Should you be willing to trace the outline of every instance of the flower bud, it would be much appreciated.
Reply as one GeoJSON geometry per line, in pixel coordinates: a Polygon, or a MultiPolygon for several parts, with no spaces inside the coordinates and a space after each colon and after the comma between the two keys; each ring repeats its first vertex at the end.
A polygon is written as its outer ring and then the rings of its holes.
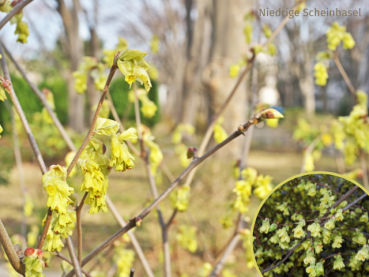
{"type": "Polygon", "coordinates": [[[197,149],[194,147],[189,147],[187,151],[187,157],[188,159],[196,157],[197,149]]]}
{"type": "Polygon", "coordinates": [[[36,249],[37,256],[41,259],[43,258],[44,254],[42,250],[40,249],[36,249]]]}
{"type": "Polygon", "coordinates": [[[27,248],[26,250],[25,248],[24,255],[27,257],[33,255],[35,253],[35,249],[33,248],[27,248]]]}
{"type": "Polygon", "coordinates": [[[138,217],[135,218],[135,223],[137,227],[140,227],[142,222],[142,219],[138,217]]]}

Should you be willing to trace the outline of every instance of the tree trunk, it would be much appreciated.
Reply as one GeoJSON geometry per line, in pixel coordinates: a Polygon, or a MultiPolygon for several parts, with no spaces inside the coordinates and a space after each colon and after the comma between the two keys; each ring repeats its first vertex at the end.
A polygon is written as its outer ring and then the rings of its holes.
{"type": "Polygon", "coordinates": [[[309,117],[315,113],[315,108],[316,104],[315,99],[315,91],[314,80],[312,72],[313,68],[312,67],[312,62],[309,56],[306,56],[306,57],[305,61],[303,65],[303,70],[300,72],[302,73],[299,77],[299,84],[302,94],[304,98],[304,105],[306,113],[309,117]]]}
{"type": "Polygon", "coordinates": [[[68,55],[71,62],[70,65],[70,70],[67,75],[68,99],[68,103],[69,111],[68,109],[69,126],[74,130],[79,133],[83,131],[85,126],[84,115],[84,100],[85,96],[76,92],[74,88],[74,79],[72,76],[72,72],[76,71],[81,60],[83,53],[83,46],[82,41],[79,35],[79,31],[78,8],[80,6],[78,0],[73,0],[73,7],[69,10],[66,6],[64,0],[58,0],[58,11],[62,19],[65,31],[67,37],[66,52],[68,55]]]}
{"type": "MultiPolygon", "coordinates": [[[[244,16],[253,6],[253,1],[233,0],[232,2],[220,0],[213,0],[212,4],[213,10],[212,18],[213,22],[212,39],[212,44],[209,63],[204,73],[207,90],[211,113],[216,113],[229,95],[237,80],[229,77],[229,66],[239,61],[245,53],[247,48],[243,34],[244,16]]],[[[225,120],[223,126],[228,134],[236,130],[239,125],[246,122],[247,114],[246,80],[239,86],[238,90],[226,109],[223,115],[225,120]]],[[[223,154],[228,153],[228,157],[237,158],[240,154],[241,140],[234,140],[223,154]]]]}

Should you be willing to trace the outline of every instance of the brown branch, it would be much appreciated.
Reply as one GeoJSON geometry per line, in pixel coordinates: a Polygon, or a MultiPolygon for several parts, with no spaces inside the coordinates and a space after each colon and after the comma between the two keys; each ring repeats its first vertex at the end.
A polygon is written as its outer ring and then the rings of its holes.
{"type": "Polygon", "coordinates": [[[49,207],[48,209],[47,216],[45,222],[44,228],[40,238],[40,240],[38,244],[37,249],[42,249],[48,231],[51,223],[52,213],[53,213],[51,209],[49,207]]]}
{"type": "Polygon", "coordinates": [[[1,218],[0,220],[0,244],[2,245],[6,255],[7,256],[10,263],[15,270],[20,274],[24,276],[25,274],[25,267],[23,263],[22,264],[17,254],[5,228],[3,224],[1,218]]]}
{"type": "Polygon", "coordinates": [[[96,122],[104,100],[111,82],[117,68],[116,65],[113,65],[110,70],[104,89],[96,109],[94,117],[89,131],[83,143],[79,149],[77,153],[73,159],[67,170],[67,175],[68,177],[70,173],[76,164],[80,156],[87,145],[93,136],[94,134],[94,130],[96,122]]]}
{"type": "Polygon", "coordinates": [[[15,15],[19,13],[24,7],[33,1],[34,0],[26,0],[22,2],[21,3],[16,5],[0,22],[0,29],[2,29],[7,22],[15,15]]]}
{"type": "Polygon", "coordinates": [[[39,90],[37,86],[30,81],[25,72],[19,64],[8,50],[4,44],[3,45],[4,49],[7,55],[28,84],[32,90],[39,98],[46,109],[58,130],[70,149],[75,152],[76,152],[76,148],[73,143],[72,141],[54,112],[48,103],[43,93],[39,90]]]}
{"type": "MultiPolygon", "coordinates": [[[[58,257],[63,260],[70,264],[71,265],[73,265],[71,261],[61,253],[57,251],[56,252],[56,257],[58,257]]],[[[90,274],[85,271],[86,270],[81,269],[82,273],[85,274],[86,277],[93,277],[90,274]]]]}
{"type": "Polygon", "coordinates": [[[75,272],[76,276],[78,277],[82,277],[82,274],[81,267],[78,261],[75,251],[74,247],[73,242],[70,236],[69,235],[66,239],[66,241],[68,249],[71,259],[75,272]]]}
{"type": "MultiPolygon", "coordinates": [[[[136,237],[135,236],[132,232],[133,231],[128,231],[128,234],[131,240],[133,246],[145,270],[148,277],[154,277],[154,275],[150,267],[138,242],[136,237]]],[[[108,195],[106,195],[106,202],[109,209],[119,224],[122,228],[126,226],[126,223],[119,213],[108,195]]]]}
{"type": "Polygon", "coordinates": [[[335,50],[333,57],[334,60],[338,69],[347,85],[351,93],[354,95],[354,96],[356,100],[356,93],[355,89],[352,84],[342,65],[339,60],[338,56],[338,52],[336,51],[335,50]]]}
{"type": "MultiPolygon", "coordinates": [[[[113,242],[121,237],[125,233],[136,226],[136,219],[140,219],[142,220],[165,199],[184,178],[197,166],[224,146],[248,130],[248,129],[254,122],[255,118],[252,118],[245,124],[240,128],[244,131],[237,130],[226,139],[212,148],[202,156],[198,158],[193,160],[191,163],[170,186],[143,211],[135,218],[131,219],[127,225],[118,231],[113,235],[101,244],[85,257],[82,262],[82,266],[83,266],[93,259],[100,252],[108,247],[113,244],[113,242]]],[[[74,275],[74,270],[71,270],[65,277],[70,277],[74,275]]]]}
{"type": "MultiPolygon", "coordinates": [[[[135,96],[135,115],[137,128],[138,138],[140,143],[141,149],[141,156],[144,161],[146,173],[148,177],[150,186],[151,192],[155,200],[159,196],[157,187],[153,176],[151,170],[150,165],[147,154],[145,150],[142,131],[141,127],[141,123],[139,107],[139,103],[137,87],[136,83],[133,84],[135,96]]],[[[155,208],[157,209],[158,217],[162,233],[163,248],[164,258],[164,277],[171,277],[171,264],[169,243],[168,239],[168,235],[166,226],[160,206],[159,205],[155,208]]]]}
{"type": "Polygon", "coordinates": [[[165,228],[167,229],[165,230],[168,230],[173,222],[174,219],[178,211],[176,207],[173,211],[173,212],[170,218],[166,224],[165,228]]]}
{"type": "Polygon", "coordinates": [[[229,256],[235,248],[237,245],[240,239],[240,234],[236,234],[232,239],[225,250],[221,258],[217,264],[216,264],[211,273],[209,276],[210,277],[214,277],[218,276],[224,265],[229,256]]]}
{"type": "MultiPolygon", "coordinates": [[[[23,208],[26,202],[26,190],[24,174],[24,170],[22,162],[22,158],[20,149],[18,133],[14,116],[14,113],[8,101],[5,101],[4,104],[8,111],[10,115],[12,128],[14,149],[14,153],[15,157],[20,188],[22,196],[22,206],[23,208]]],[[[25,248],[27,244],[26,241],[26,233],[27,229],[26,218],[24,208],[22,213],[21,230],[21,236],[22,246],[25,248]]]]}
{"type": "Polygon", "coordinates": [[[78,240],[78,261],[81,266],[82,260],[82,231],[81,214],[82,208],[84,204],[84,202],[88,194],[86,191],[76,211],[77,224],[78,240]]]}

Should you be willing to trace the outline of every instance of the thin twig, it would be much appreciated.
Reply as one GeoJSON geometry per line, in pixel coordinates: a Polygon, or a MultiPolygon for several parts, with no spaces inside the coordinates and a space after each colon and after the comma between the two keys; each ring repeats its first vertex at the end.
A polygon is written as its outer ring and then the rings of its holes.
{"type": "MultiPolygon", "coordinates": [[[[56,252],[56,257],[58,257],[63,260],[70,264],[71,265],[73,265],[71,261],[72,260],[70,260],[61,253],[57,251],[56,252]]],[[[82,273],[85,274],[86,277],[91,277],[91,275],[85,271],[86,270],[81,269],[82,273]]]]}
{"type": "Polygon", "coordinates": [[[24,264],[22,264],[17,254],[5,228],[3,224],[1,218],[0,220],[0,244],[2,245],[6,255],[7,256],[10,263],[15,270],[20,274],[25,275],[25,268],[24,264]]]}
{"type": "Polygon", "coordinates": [[[15,15],[19,13],[24,7],[33,1],[34,0],[26,0],[18,4],[0,21],[0,29],[2,29],[7,22],[15,15]]]}
{"type": "Polygon", "coordinates": [[[74,247],[73,242],[70,236],[69,235],[66,239],[66,241],[68,249],[71,259],[75,272],[76,276],[78,277],[82,277],[82,274],[81,267],[78,261],[75,251],[74,247]]]}
{"type": "MultiPolygon", "coordinates": [[[[151,170],[150,165],[147,154],[145,150],[141,125],[138,94],[136,83],[133,84],[135,96],[135,113],[137,129],[138,137],[140,143],[141,149],[141,156],[144,160],[146,172],[148,177],[151,191],[152,194],[155,199],[159,196],[157,187],[153,176],[151,170]]],[[[162,233],[163,248],[164,256],[164,277],[171,277],[171,264],[170,251],[168,237],[167,226],[165,223],[161,209],[159,205],[155,208],[157,209],[158,217],[162,233]]]]}
{"type": "Polygon", "coordinates": [[[347,85],[351,93],[354,95],[354,96],[356,100],[356,93],[355,89],[352,84],[342,65],[339,60],[338,56],[338,52],[336,51],[335,50],[333,57],[334,60],[338,69],[347,85]]]}
{"type": "Polygon", "coordinates": [[[219,261],[215,266],[213,269],[213,270],[209,276],[210,277],[215,277],[219,274],[223,267],[229,256],[233,251],[237,245],[240,239],[240,234],[236,234],[232,239],[231,241],[225,250],[224,253],[219,261]]]}
{"type": "MultiPolygon", "coordinates": [[[[101,244],[85,257],[82,262],[82,267],[90,261],[103,250],[112,245],[114,241],[118,239],[125,233],[136,226],[136,219],[140,219],[142,220],[166,198],[185,177],[197,166],[224,146],[248,130],[248,128],[254,123],[253,119],[250,119],[247,123],[243,125],[243,131],[237,130],[226,139],[212,148],[202,156],[198,158],[193,160],[191,163],[161,195],[157,198],[143,211],[135,218],[131,219],[127,225],[118,231],[113,235],[101,244]]],[[[71,270],[65,277],[70,277],[74,275],[74,270],[71,270]]]]}
{"type": "Polygon", "coordinates": [[[7,55],[28,84],[34,93],[38,96],[54,123],[58,130],[70,149],[75,152],[76,152],[76,148],[73,143],[69,136],[62,125],[55,113],[50,106],[47,101],[43,93],[39,90],[37,86],[30,81],[24,70],[14,58],[13,56],[4,44],[3,45],[4,49],[7,55]]]}
{"type": "Polygon", "coordinates": [[[96,109],[94,117],[89,131],[83,143],[74,157],[72,161],[67,170],[67,175],[68,177],[71,171],[72,171],[78,160],[83,151],[93,136],[94,134],[94,130],[97,119],[107,92],[113,77],[117,68],[116,65],[113,65],[110,70],[104,89],[96,109]]]}
{"type": "Polygon", "coordinates": [[[42,249],[48,231],[51,223],[52,213],[53,213],[51,209],[49,207],[48,209],[47,216],[45,221],[44,228],[42,233],[38,244],[37,249],[42,249]]]}
{"type": "MultiPolygon", "coordinates": [[[[148,277],[154,277],[154,275],[150,267],[138,242],[136,237],[135,236],[132,232],[133,231],[129,231],[127,232],[131,240],[133,246],[145,270],[148,277]]],[[[126,226],[127,225],[123,218],[121,216],[116,208],[108,195],[106,195],[106,202],[109,209],[119,224],[122,228],[126,226]]]]}
{"type": "Polygon", "coordinates": [[[22,158],[20,148],[17,128],[16,125],[16,121],[14,115],[14,113],[8,101],[5,101],[4,103],[10,115],[11,119],[12,130],[13,136],[14,152],[17,168],[20,188],[22,196],[22,207],[23,207],[22,211],[21,233],[22,247],[26,249],[26,230],[27,232],[26,216],[24,208],[26,201],[26,190],[24,174],[24,170],[22,162],[22,158]]]}
{"type": "Polygon", "coordinates": [[[78,261],[81,266],[82,258],[82,226],[81,213],[84,202],[88,194],[86,191],[80,203],[77,208],[76,213],[77,223],[78,241],[78,261]]]}
{"type": "MultiPolygon", "coordinates": [[[[33,151],[38,163],[43,175],[47,170],[46,166],[36,142],[28,122],[22,108],[16,95],[14,91],[9,72],[5,58],[1,58],[1,64],[4,76],[4,78],[10,82],[11,84],[10,89],[8,92],[14,107],[26,132],[27,136],[29,140],[33,151]]],[[[4,52],[2,46],[0,42],[0,54],[4,57],[4,52]]]]}

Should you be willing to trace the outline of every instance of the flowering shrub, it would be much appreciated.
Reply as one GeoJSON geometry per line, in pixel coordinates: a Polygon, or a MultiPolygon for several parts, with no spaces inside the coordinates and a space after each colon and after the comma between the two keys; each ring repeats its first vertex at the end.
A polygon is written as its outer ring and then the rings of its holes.
{"type": "Polygon", "coordinates": [[[265,276],[304,276],[305,271],[310,277],[321,276],[360,276],[364,276],[367,269],[364,262],[368,258],[369,228],[368,223],[369,201],[364,199],[367,194],[350,181],[334,175],[324,174],[308,174],[289,181],[281,186],[273,192],[261,207],[254,226],[254,233],[253,248],[257,264],[265,276]]]}

